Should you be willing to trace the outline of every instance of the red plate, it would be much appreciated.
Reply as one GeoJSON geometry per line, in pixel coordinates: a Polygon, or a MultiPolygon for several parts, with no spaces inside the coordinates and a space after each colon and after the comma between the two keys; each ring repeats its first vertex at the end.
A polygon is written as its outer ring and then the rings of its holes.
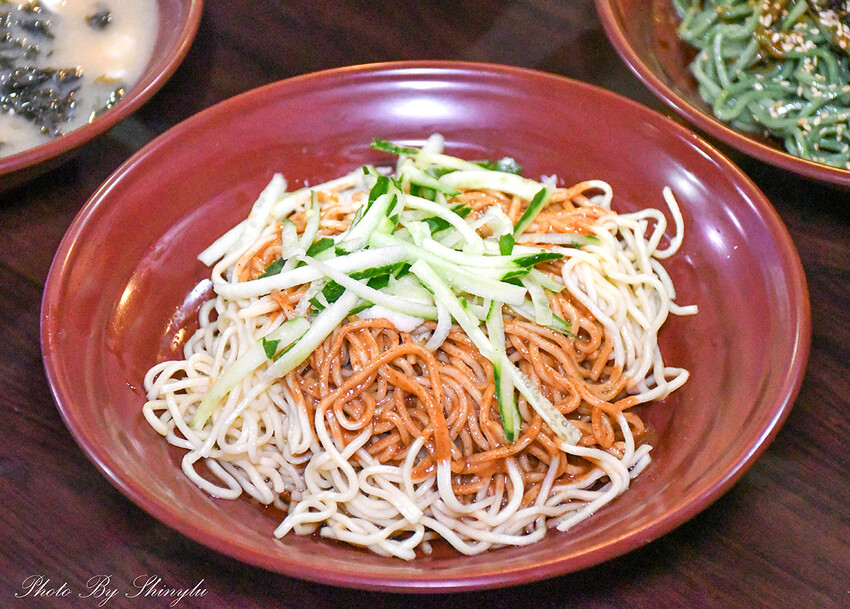
{"type": "Polygon", "coordinates": [[[305,75],[254,90],[200,113],[156,139],[117,170],[92,197],[68,230],[51,268],[43,300],[42,345],[48,378],[65,422],[87,454],[116,487],[158,519],[203,544],[248,563],[292,576],[337,585],[387,590],[434,591],[506,586],[563,574],[608,560],[649,542],[691,518],[728,490],[765,448],[789,412],[802,377],[809,349],[810,317],[804,274],[787,232],[764,196],[736,167],[698,137],[659,114],[604,90],[560,77],[515,68],[465,63],[432,62],[370,65],[305,75]],[[197,303],[189,292],[210,273],[195,257],[212,240],[244,216],[274,171],[283,172],[295,186],[332,178],[368,162],[387,163],[387,157],[368,148],[373,136],[418,145],[433,131],[445,135],[449,152],[472,158],[514,156],[531,176],[556,173],[564,183],[599,177],[613,184],[617,210],[663,206],[662,187],[671,185],[681,204],[687,229],[682,251],[667,263],[683,304],[698,304],[698,317],[672,319],[661,333],[661,345],[668,362],[691,369],[691,381],[667,401],[649,408],[648,419],[660,434],[651,465],[626,494],[568,533],[552,532],[537,544],[466,557],[447,550],[410,562],[379,557],[365,551],[311,537],[272,537],[279,517],[249,500],[218,501],[198,490],[180,471],[179,456],[150,428],[141,415],[143,375],[164,354],[197,303]]]}

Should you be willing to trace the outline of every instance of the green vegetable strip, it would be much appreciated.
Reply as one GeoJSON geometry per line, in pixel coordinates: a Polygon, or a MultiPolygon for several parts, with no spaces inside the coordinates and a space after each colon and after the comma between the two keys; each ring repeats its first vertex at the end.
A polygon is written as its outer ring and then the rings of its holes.
{"type": "Polygon", "coordinates": [[[449,197],[459,195],[460,191],[447,185],[440,180],[431,176],[411,162],[409,163],[403,163],[401,167],[401,176],[403,181],[407,180],[421,187],[432,189],[449,197]]]}
{"type": "Polygon", "coordinates": [[[316,190],[311,190],[311,205],[306,213],[307,223],[298,244],[306,251],[314,242],[318,232],[320,224],[320,207],[316,190]]]}
{"type": "Polygon", "coordinates": [[[411,156],[419,154],[419,148],[401,146],[385,140],[374,138],[371,148],[399,156],[409,155],[411,156]]]}
{"type": "Polygon", "coordinates": [[[496,269],[515,270],[527,270],[531,267],[542,262],[560,259],[564,256],[559,253],[551,252],[544,250],[538,250],[532,254],[503,255],[497,256],[493,255],[485,256],[480,255],[472,256],[445,246],[429,238],[424,238],[422,244],[423,248],[448,261],[467,267],[477,268],[476,267],[496,269]]]}
{"type": "Polygon", "coordinates": [[[269,367],[264,374],[269,379],[276,379],[284,376],[293,370],[309,357],[309,356],[351,312],[358,303],[359,297],[351,291],[346,291],[337,301],[329,306],[313,319],[308,330],[295,344],[273,363],[269,367]]]}
{"type": "Polygon", "coordinates": [[[539,213],[548,203],[551,196],[551,191],[547,188],[543,188],[534,195],[524,213],[519,219],[514,227],[513,235],[516,237],[525,231],[526,228],[532,223],[539,213]]]}
{"type": "Polygon", "coordinates": [[[533,304],[535,319],[534,321],[539,325],[546,327],[551,327],[554,319],[554,315],[551,309],[546,295],[543,288],[539,284],[532,280],[527,278],[522,278],[521,281],[523,286],[527,289],[533,304]]]}
{"type": "Polygon", "coordinates": [[[380,305],[390,310],[399,312],[415,317],[433,320],[437,320],[437,310],[435,306],[421,303],[389,295],[373,288],[341,272],[334,269],[328,265],[307,257],[301,257],[301,260],[311,267],[315,268],[344,288],[356,294],[361,298],[374,304],[380,305]]]}
{"type": "Polygon", "coordinates": [[[306,251],[307,256],[315,257],[322,253],[326,251],[334,245],[333,239],[329,237],[323,237],[313,243],[306,251]]]}
{"type": "MultiPolygon", "coordinates": [[[[571,331],[571,324],[559,316],[553,313],[552,316],[551,324],[545,327],[567,336],[573,337],[574,335],[571,331]]],[[[532,303],[525,302],[520,305],[510,305],[509,307],[515,314],[528,320],[536,323],[536,315],[532,303]]]]}
{"type": "Polygon", "coordinates": [[[391,207],[395,205],[397,193],[385,193],[377,197],[371,204],[358,223],[352,225],[337,243],[338,247],[349,252],[361,249],[368,240],[370,234],[379,229],[382,225],[382,221],[386,218],[391,207]]]}
{"type": "MultiPolygon", "coordinates": [[[[275,289],[285,289],[295,286],[315,281],[323,277],[322,273],[312,268],[302,266],[280,274],[237,283],[227,283],[215,287],[218,293],[228,298],[246,298],[266,294],[275,289]]],[[[378,249],[360,250],[328,260],[325,263],[345,273],[360,271],[369,268],[405,261],[407,255],[405,249],[401,247],[387,247],[378,249]]]]}
{"type": "MultiPolygon", "coordinates": [[[[560,291],[564,286],[533,267],[538,264],[563,257],[561,253],[516,244],[516,239],[548,202],[551,190],[538,182],[444,155],[376,140],[372,147],[402,156],[395,177],[386,177],[367,167],[362,170],[370,189],[366,203],[358,208],[349,229],[338,237],[317,239],[320,222],[320,208],[316,191],[311,191],[305,231],[299,237],[291,220],[283,220],[282,238],[283,258],[269,265],[259,280],[216,284],[217,293],[228,298],[249,298],[297,285],[309,284],[295,312],[303,315],[313,306],[312,322],[300,318],[286,324],[287,332],[275,332],[262,339],[216,382],[198,409],[192,425],[203,426],[218,404],[237,383],[267,360],[272,360],[264,375],[269,380],[283,376],[301,364],[347,316],[374,305],[412,318],[438,320],[438,327],[428,346],[438,348],[454,318],[483,355],[493,363],[499,406],[506,438],[514,442],[523,424],[515,396],[516,389],[564,441],[574,442],[577,431],[509,359],[506,352],[502,308],[508,304],[516,313],[562,333],[569,333],[569,324],[552,312],[545,291],[560,291]],[[472,225],[465,218],[472,209],[463,202],[450,205],[445,196],[458,193],[457,188],[494,188],[529,199],[529,207],[514,227],[503,213],[477,218],[472,225]],[[479,235],[475,227],[494,222],[497,229],[486,239],[479,235]],[[433,200],[405,193],[401,187],[409,182],[433,200]],[[487,333],[480,326],[486,319],[487,333]]],[[[519,167],[505,158],[495,165],[510,170],[519,167]]]]}
{"type": "Polygon", "coordinates": [[[503,234],[499,239],[499,250],[501,255],[506,256],[511,254],[515,245],[515,240],[513,234],[503,234]]]}
{"type": "Polygon", "coordinates": [[[503,373],[503,368],[513,365],[506,355],[503,317],[502,310],[503,304],[493,300],[486,321],[488,335],[493,351],[494,380],[504,432],[507,440],[512,443],[519,434],[522,423],[522,418],[515,397],[515,389],[512,378],[507,374],[503,373]]]}
{"type": "Polygon", "coordinates": [[[478,169],[452,172],[441,177],[440,181],[449,187],[461,190],[475,188],[490,188],[513,194],[530,201],[544,186],[539,182],[523,177],[514,174],[478,169]]]}
{"type": "Polygon", "coordinates": [[[483,356],[492,361],[493,351],[489,340],[480,327],[480,321],[468,313],[450,287],[441,278],[428,263],[420,259],[411,266],[411,271],[421,282],[427,288],[434,294],[435,299],[442,303],[479,350],[483,356]]]}
{"type": "Polygon", "coordinates": [[[514,365],[503,366],[503,373],[511,375],[514,385],[527,401],[562,441],[574,446],[582,437],[582,432],[565,418],[540,391],[534,383],[514,365]]]}
{"type": "Polygon", "coordinates": [[[405,206],[409,208],[421,210],[440,218],[446,221],[460,233],[464,240],[469,246],[472,254],[479,254],[484,252],[483,240],[465,220],[465,219],[444,205],[414,196],[407,195],[405,198],[405,206]]]}
{"type": "MultiPolygon", "coordinates": [[[[422,259],[412,265],[411,270],[448,310],[483,356],[492,362],[495,358],[493,348],[488,338],[481,329],[478,320],[468,313],[449,287],[440,278],[422,259]]],[[[506,375],[527,401],[563,442],[575,445],[581,437],[581,432],[564,417],[539,390],[527,376],[505,358],[498,361],[501,368],[501,373],[506,375]]]]}
{"type": "Polygon", "coordinates": [[[202,399],[191,421],[192,428],[197,430],[202,429],[223,398],[246,377],[253,373],[256,369],[269,359],[267,351],[268,345],[274,344],[275,353],[292,344],[307,331],[310,325],[305,318],[295,318],[286,322],[255,343],[252,347],[239,356],[232,364],[225,369],[202,399]]]}
{"type": "Polygon", "coordinates": [[[486,299],[496,299],[513,304],[519,304],[525,300],[526,290],[521,286],[514,285],[498,280],[505,272],[498,269],[476,268],[467,268],[442,258],[435,253],[402,240],[392,235],[375,234],[370,238],[370,243],[375,246],[383,246],[404,248],[408,261],[424,260],[437,270],[443,279],[460,290],[470,294],[474,294],[486,299]]]}

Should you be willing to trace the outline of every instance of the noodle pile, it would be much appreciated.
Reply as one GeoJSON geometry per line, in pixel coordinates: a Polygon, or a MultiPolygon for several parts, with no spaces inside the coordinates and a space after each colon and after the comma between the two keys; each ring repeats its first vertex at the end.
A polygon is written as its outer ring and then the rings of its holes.
{"type": "MultiPolygon", "coordinates": [[[[212,496],[233,500],[243,494],[287,512],[274,535],[315,533],[405,559],[429,550],[439,537],[464,554],[475,554],[498,546],[530,544],[542,538],[550,527],[567,530],[622,493],[650,461],[647,427],[632,407],[665,397],[687,381],[687,371],[665,365],[655,338],[668,313],[693,314],[696,308],[676,306],[674,287],[659,261],[675,253],[682,241],[683,221],[669,189],[664,194],[675,222],[675,233],[666,248],[659,247],[668,222],[658,209],[619,215],[610,209],[612,193],[606,182],[592,181],[553,190],[547,205],[516,239],[518,246],[562,254],[535,267],[560,289],[544,293],[554,318],[567,323],[564,333],[539,324],[505,305],[502,316],[505,354],[577,432],[573,442],[564,441],[520,392],[516,403],[523,421],[514,440],[509,441],[501,418],[494,364],[456,321],[448,324],[444,313],[429,321],[389,311],[351,296],[352,310],[301,363],[281,376],[273,375],[274,355],[234,385],[202,424],[194,419],[204,397],[234,362],[288,320],[318,314],[317,286],[305,283],[242,297],[240,290],[270,282],[267,269],[286,255],[284,217],[293,222],[298,237],[310,230],[311,191],[288,192],[278,176],[259,198],[249,219],[224,239],[230,251],[206,253],[218,261],[211,272],[217,295],[200,308],[200,329],[184,344],[184,360],[159,362],[146,376],[145,418],[168,442],[187,451],[182,462],[183,472],[212,496]],[[256,235],[249,244],[240,239],[253,221],[256,235]]],[[[316,239],[331,238],[340,244],[369,196],[368,174],[357,172],[314,189],[320,212],[316,239]]],[[[469,207],[464,221],[483,238],[494,238],[501,217],[517,223],[530,201],[492,188],[464,189],[446,202],[469,207]]],[[[412,298],[421,290],[412,273],[390,278],[389,288],[412,298]]],[[[490,302],[464,292],[470,310],[486,309],[490,302]]]]}

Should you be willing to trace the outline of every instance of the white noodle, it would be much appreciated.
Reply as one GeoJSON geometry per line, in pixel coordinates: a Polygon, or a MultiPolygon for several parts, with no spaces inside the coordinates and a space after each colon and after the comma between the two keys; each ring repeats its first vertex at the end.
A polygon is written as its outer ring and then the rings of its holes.
{"type": "MultiPolygon", "coordinates": [[[[525,545],[541,539],[552,526],[565,531],[590,516],[623,492],[650,461],[648,444],[637,447],[624,415],[616,417],[623,438],[618,455],[598,448],[562,445],[564,456],[553,458],[535,501],[522,508],[523,480],[515,458],[508,458],[504,490],[493,493],[484,488],[475,503],[462,503],[453,492],[449,463],[437,463],[436,473],[417,481],[411,475],[424,446],[424,438],[415,438],[401,466],[379,464],[363,447],[371,439],[368,428],[347,446],[336,445],[323,412],[317,411],[312,423],[284,380],[268,381],[264,365],[234,388],[201,430],[189,424],[205,392],[228,365],[284,320],[270,313],[279,308],[268,292],[289,285],[291,275],[314,273],[309,265],[267,279],[239,282],[234,274],[234,262],[268,236],[276,221],[310,203],[307,189],[285,195],[285,180],[277,175],[259,197],[248,218],[222,237],[200,256],[212,269],[217,296],[200,309],[200,330],[184,344],[184,360],[158,364],[149,371],[144,382],[148,398],[142,412],[150,425],[169,442],[188,451],[181,463],[186,476],[210,495],[233,500],[245,493],[261,503],[288,509],[274,535],[313,533],[365,547],[379,554],[411,560],[419,550],[429,553],[432,541],[439,536],[463,554],[475,554],[503,545],[525,545]],[[555,482],[559,464],[569,454],[596,464],[591,473],[569,484],[555,482]]],[[[688,371],[664,365],[655,336],[669,313],[694,314],[695,307],[676,306],[674,284],[657,259],[667,258],[681,248],[684,226],[682,215],[670,189],[663,190],[676,229],[665,249],[658,249],[668,224],[663,213],[654,209],[627,214],[606,213],[594,226],[595,240],[579,248],[551,247],[565,256],[561,278],[570,294],[584,305],[614,340],[612,360],[632,380],[628,389],[641,403],[663,398],[687,381],[688,371]]],[[[440,348],[448,335],[452,320],[439,302],[436,330],[414,332],[431,351],[440,348]]],[[[351,194],[364,188],[361,171],[323,185],[354,210],[351,194]]],[[[608,183],[593,180],[588,187],[602,192],[590,198],[591,204],[610,210],[613,193],[608,183]]],[[[468,228],[488,224],[504,230],[505,213],[493,211],[468,228]]],[[[433,138],[426,150],[439,154],[443,141],[433,138]]],[[[523,239],[546,241],[545,235],[529,233],[523,239]]],[[[528,405],[521,399],[523,418],[530,419],[528,405]]],[[[316,289],[301,298],[304,308],[316,289]]],[[[391,260],[400,253],[387,247],[391,260]]],[[[444,392],[457,391],[447,382],[444,392]]],[[[357,428],[339,420],[340,427],[357,428]]]]}

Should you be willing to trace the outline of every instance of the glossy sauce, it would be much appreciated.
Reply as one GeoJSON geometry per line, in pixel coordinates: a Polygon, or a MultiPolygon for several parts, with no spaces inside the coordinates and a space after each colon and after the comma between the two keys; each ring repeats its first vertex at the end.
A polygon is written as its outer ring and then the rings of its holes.
{"type": "MultiPolygon", "coordinates": [[[[125,94],[140,78],[150,58],[156,40],[158,27],[158,13],[157,0],[40,0],[39,4],[49,20],[52,39],[39,42],[41,52],[35,59],[17,62],[41,68],[82,69],[80,84],[74,95],[76,102],[72,117],[58,126],[64,134],[87,123],[104,108],[117,89],[122,89],[125,94]],[[90,23],[92,16],[99,13],[109,14],[108,22],[102,28],[90,23]]],[[[54,138],[54,134],[44,133],[37,124],[15,113],[0,113],[0,156],[7,156],[47,142],[54,138]]],[[[0,13],[17,3],[0,1],[0,13]]]]}

